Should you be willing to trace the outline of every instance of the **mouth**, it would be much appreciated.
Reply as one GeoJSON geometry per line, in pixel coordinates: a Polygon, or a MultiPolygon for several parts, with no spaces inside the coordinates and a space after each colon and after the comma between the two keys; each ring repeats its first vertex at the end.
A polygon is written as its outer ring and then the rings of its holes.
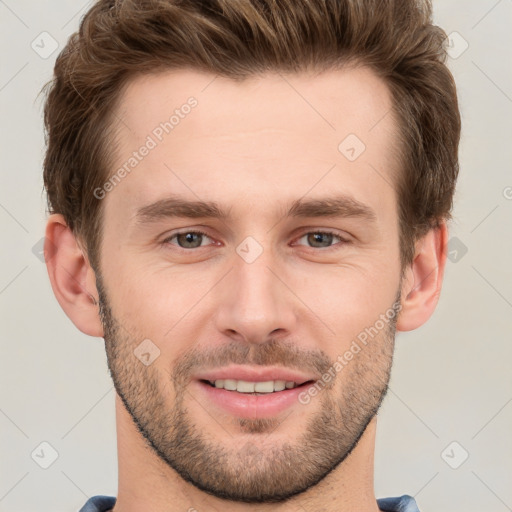
{"type": "Polygon", "coordinates": [[[314,380],[309,380],[302,382],[279,380],[255,381],[251,381],[232,379],[222,379],[210,380],[202,379],[199,381],[213,388],[239,393],[256,396],[262,396],[281,392],[306,386],[314,383],[314,380]]]}
{"type": "Polygon", "coordinates": [[[295,407],[303,407],[299,396],[318,380],[314,376],[296,372],[285,368],[270,368],[228,367],[199,375],[191,382],[191,389],[197,392],[196,397],[200,399],[204,409],[210,409],[212,414],[218,415],[218,411],[240,418],[271,418],[295,407]]]}

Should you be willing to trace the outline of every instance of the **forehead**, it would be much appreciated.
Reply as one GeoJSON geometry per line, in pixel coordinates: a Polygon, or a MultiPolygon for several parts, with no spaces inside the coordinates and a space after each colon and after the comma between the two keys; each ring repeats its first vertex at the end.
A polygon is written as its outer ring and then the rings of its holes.
{"type": "MultiPolygon", "coordinates": [[[[396,125],[392,111],[392,102],[388,87],[372,70],[362,67],[354,67],[315,74],[287,74],[271,73],[238,81],[192,70],[175,70],[140,76],[129,82],[123,91],[115,115],[118,120],[117,139],[114,172],[123,165],[129,174],[109,196],[108,202],[120,202],[133,214],[138,206],[171,193],[220,200],[232,190],[235,198],[250,191],[252,197],[268,198],[268,204],[281,195],[288,203],[314,189],[318,192],[331,190],[333,186],[343,185],[350,196],[357,185],[362,196],[372,188],[360,186],[373,181],[382,189],[393,184],[393,173],[396,168],[396,125]],[[126,164],[143,145],[152,148],[130,168],[126,164]]],[[[386,199],[375,197],[376,202],[386,199]]]]}
{"type": "MultiPolygon", "coordinates": [[[[156,117],[166,120],[191,97],[196,98],[200,106],[201,116],[193,116],[186,124],[198,136],[220,135],[251,128],[255,129],[272,127],[304,131],[309,135],[329,129],[334,132],[349,128],[363,136],[391,109],[390,93],[386,84],[370,68],[354,66],[320,73],[304,73],[287,74],[275,72],[252,76],[241,81],[188,69],[172,70],[138,76],[130,80],[121,93],[116,117],[122,118],[121,130],[149,132],[156,117]],[[229,124],[220,123],[227,118],[231,119],[229,124]],[[303,122],[295,124],[298,119],[303,122]]],[[[175,137],[184,131],[175,129],[175,137]]]]}

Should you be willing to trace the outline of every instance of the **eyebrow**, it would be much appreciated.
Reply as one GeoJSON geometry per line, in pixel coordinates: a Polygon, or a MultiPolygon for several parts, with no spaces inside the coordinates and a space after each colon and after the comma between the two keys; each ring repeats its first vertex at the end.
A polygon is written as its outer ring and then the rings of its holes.
{"type": "Polygon", "coordinates": [[[154,222],[162,219],[175,217],[180,218],[210,218],[225,219],[229,218],[229,212],[221,208],[217,203],[209,201],[188,201],[177,197],[171,196],[139,208],[135,215],[135,220],[137,224],[144,224],[154,222]]]}
{"type": "MultiPolygon", "coordinates": [[[[204,218],[211,218],[226,220],[230,218],[230,210],[223,209],[218,203],[210,201],[189,201],[175,196],[171,196],[139,208],[135,215],[135,222],[140,225],[152,223],[167,218],[189,218],[193,219],[204,218]]],[[[293,201],[284,217],[302,218],[313,217],[345,217],[360,218],[373,223],[378,219],[375,211],[367,205],[349,196],[344,195],[319,199],[298,199],[293,201]]]]}
{"type": "Polygon", "coordinates": [[[337,196],[331,198],[300,200],[294,201],[287,214],[290,217],[350,217],[361,218],[371,222],[377,221],[377,216],[375,212],[372,208],[365,204],[348,196],[337,196]]]}

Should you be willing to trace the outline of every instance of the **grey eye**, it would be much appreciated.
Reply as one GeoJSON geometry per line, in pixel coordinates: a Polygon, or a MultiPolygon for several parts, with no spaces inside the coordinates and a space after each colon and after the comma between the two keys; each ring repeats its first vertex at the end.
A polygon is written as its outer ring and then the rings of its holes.
{"type": "Polygon", "coordinates": [[[209,238],[207,234],[200,231],[186,231],[174,234],[164,241],[166,242],[184,249],[194,249],[202,246],[205,238],[209,238]],[[172,242],[176,238],[177,243],[172,242]]]}
{"type": "Polygon", "coordinates": [[[333,242],[337,239],[342,242],[344,241],[340,236],[336,234],[331,232],[318,231],[316,232],[309,232],[302,236],[299,240],[306,239],[308,245],[313,248],[328,248],[335,244],[333,242]]]}

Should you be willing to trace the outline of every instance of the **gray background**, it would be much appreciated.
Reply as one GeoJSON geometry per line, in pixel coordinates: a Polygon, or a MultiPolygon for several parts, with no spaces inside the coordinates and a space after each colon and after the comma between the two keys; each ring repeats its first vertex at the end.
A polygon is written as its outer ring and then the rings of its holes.
{"type": "MultiPolygon", "coordinates": [[[[439,306],[430,321],[418,330],[399,334],[390,390],[379,415],[375,479],[377,497],[411,494],[417,499],[422,512],[512,511],[512,337],[512,272],[509,259],[512,252],[512,69],[512,0],[438,1],[434,2],[436,20],[452,37],[450,65],[458,84],[463,122],[463,134],[460,153],[461,171],[451,227],[450,256],[439,306]]],[[[45,266],[37,250],[45,228],[45,203],[42,191],[42,163],[44,152],[41,100],[35,100],[39,89],[51,76],[54,60],[89,5],[66,0],[47,2],[0,0],[1,73],[0,78],[1,132],[0,214],[2,249],[0,256],[0,310],[1,314],[0,401],[0,511],[77,511],[92,494],[117,494],[117,468],[113,386],[108,374],[102,339],[89,337],[78,331],[61,310],[51,290],[45,266]],[[50,56],[51,40],[41,32],[48,32],[60,47],[50,56]],[[39,465],[51,463],[52,448],[59,456],[46,470],[39,465]]]]}

